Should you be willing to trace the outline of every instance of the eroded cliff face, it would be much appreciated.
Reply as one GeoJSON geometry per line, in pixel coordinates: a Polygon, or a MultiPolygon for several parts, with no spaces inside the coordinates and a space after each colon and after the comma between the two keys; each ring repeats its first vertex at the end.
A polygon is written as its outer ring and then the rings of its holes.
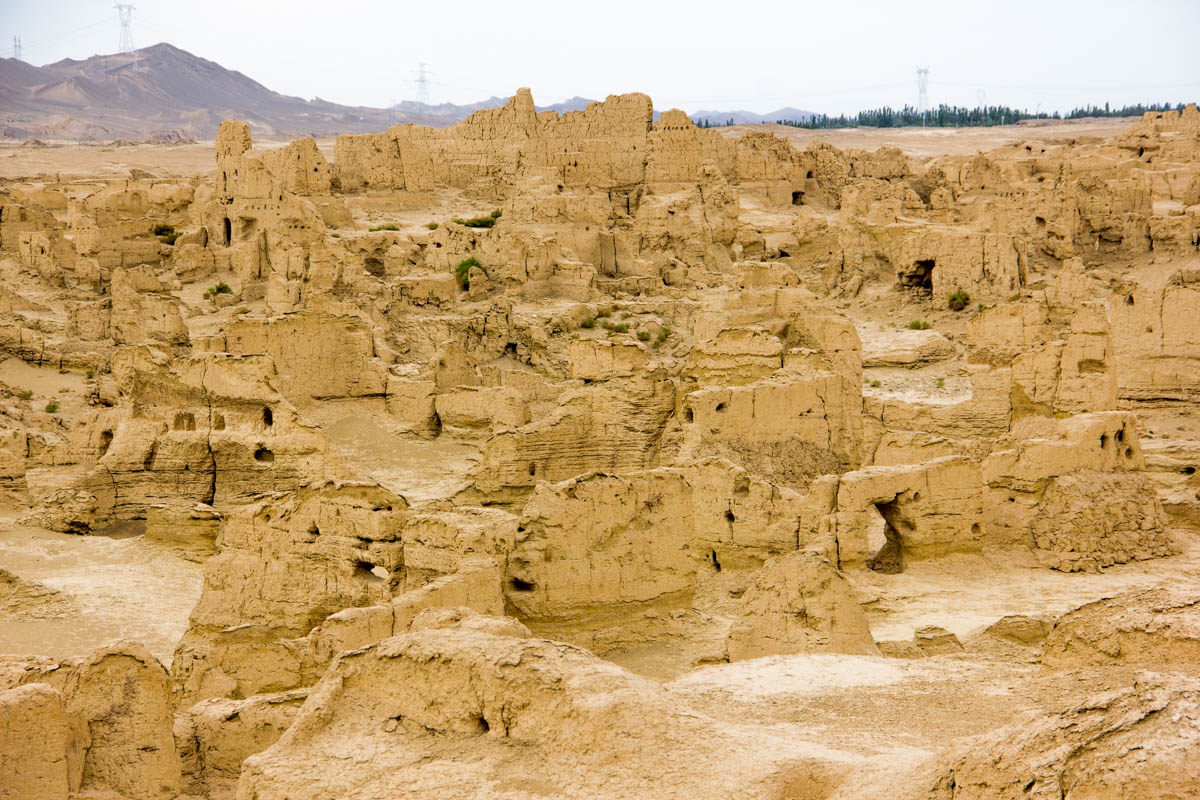
{"type": "MultiPolygon", "coordinates": [[[[1152,795],[1151,767],[1185,795],[1195,780],[1182,758],[1199,726],[1185,678],[1132,678],[1128,666],[1186,672],[1197,640],[1193,564],[1200,510],[1196,424],[1200,382],[1200,130],[1195,109],[1145,118],[1114,139],[1016,144],[973,156],[914,160],[896,148],[846,152],[823,142],[800,150],[778,135],[696,129],[679,110],[654,116],[645,94],[613,96],[578,113],[537,113],[527,89],[443,131],[409,126],[338,139],[331,154],[309,138],[262,153],[242,121],[220,125],[213,178],[6,182],[0,198],[0,496],[22,523],[74,535],[138,533],[203,563],[204,588],[168,669],[131,642],[78,659],[13,661],[0,670],[0,798],[111,792],[123,797],[293,798],[414,797],[880,797],[900,771],[899,796],[1011,796],[1019,788],[1083,797],[1101,784],[1152,795]],[[1044,714],[1027,732],[992,733],[996,764],[959,754],[932,767],[938,747],[1000,726],[985,712],[961,729],[921,716],[925,738],[905,751],[846,738],[812,741],[817,711],[794,702],[803,664],[858,685],[945,685],[990,668],[1030,691],[995,712],[1044,714]],[[1123,749],[1157,748],[1152,765],[1124,760],[1108,785],[1096,766],[1117,751],[1090,742],[1118,730],[1123,749]],[[1048,749],[1079,744],[1088,767],[1073,784],[1048,749]],[[1069,694],[1029,662],[1085,670],[1069,694]],[[1025,608],[1003,594],[1008,579],[1035,585],[1025,608]],[[1116,693],[1083,706],[1083,687],[1116,693]],[[1148,585],[1182,581],[1167,597],[1148,585]]],[[[70,597],[15,573],[5,584],[5,615],[75,614],[70,597]]]]}

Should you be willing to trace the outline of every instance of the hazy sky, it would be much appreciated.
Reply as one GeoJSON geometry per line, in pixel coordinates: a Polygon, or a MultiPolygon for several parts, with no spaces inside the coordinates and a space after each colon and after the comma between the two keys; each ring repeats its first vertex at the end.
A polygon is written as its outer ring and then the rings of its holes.
{"type": "MultiPolygon", "coordinates": [[[[245,74],[278,92],[348,104],[379,106],[416,97],[417,62],[428,62],[432,102],[471,102],[529,85],[539,103],[633,91],[650,93],[657,108],[771,111],[785,105],[834,114],[887,104],[917,103],[916,66],[929,66],[929,101],[976,105],[983,91],[987,103],[1060,111],[1085,103],[1195,100],[1200,93],[1200,0],[1007,0],[989,3],[972,0],[872,0],[673,2],[611,0],[542,2],[453,0],[328,0],[137,0],[133,32],[137,47],[165,41],[245,74]]],[[[0,54],[10,56],[13,35],[22,37],[24,60],[40,65],[68,57],[77,59],[117,50],[119,27],[112,0],[0,0],[0,54]]]]}

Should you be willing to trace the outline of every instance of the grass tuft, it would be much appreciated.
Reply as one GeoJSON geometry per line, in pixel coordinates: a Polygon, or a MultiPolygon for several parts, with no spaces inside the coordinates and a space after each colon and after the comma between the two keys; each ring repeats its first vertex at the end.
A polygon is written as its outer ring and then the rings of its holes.
{"type": "Polygon", "coordinates": [[[458,263],[455,269],[455,276],[460,286],[464,290],[469,290],[469,272],[472,267],[478,267],[482,270],[482,266],[475,256],[469,256],[458,263]]]}
{"type": "Polygon", "coordinates": [[[494,216],[484,216],[465,219],[459,218],[454,218],[452,222],[472,228],[492,228],[496,221],[494,216]]]}

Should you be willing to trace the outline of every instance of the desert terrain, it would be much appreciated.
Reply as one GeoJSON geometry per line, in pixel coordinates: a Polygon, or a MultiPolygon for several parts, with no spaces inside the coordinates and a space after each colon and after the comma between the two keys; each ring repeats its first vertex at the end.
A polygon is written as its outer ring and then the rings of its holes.
{"type": "Polygon", "coordinates": [[[327,139],[254,140],[246,121],[223,121],[214,142],[107,145],[54,140],[0,144],[0,799],[283,800],[418,798],[764,798],[771,800],[1200,797],[1200,219],[1200,113],[1194,108],[1142,117],[982,128],[805,130],[776,124],[697,129],[681,110],[655,115],[646,94],[614,95],[579,112],[538,111],[527,89],[442,130],[411,125],[327,139]]]}

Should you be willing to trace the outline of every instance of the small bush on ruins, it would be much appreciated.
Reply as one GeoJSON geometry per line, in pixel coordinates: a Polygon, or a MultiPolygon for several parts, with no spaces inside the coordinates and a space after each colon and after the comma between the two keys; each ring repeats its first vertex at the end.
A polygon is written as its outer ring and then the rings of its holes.
{"type": "Polygon", "coordinates": [[[85,377],[90,380],[93,379],[95,374],[94,370],[89,368],[85,373],[85,377]]]}
{"type": "Polygon", "coordinates": [[[945,387],[945,378],[938,378],[936,382],[936,388],[941,389],[945,387]]]}
{"type": "Polygon", "coordinates": [[[428,230],[432,231],[436,230],[440,225],[436,222],[431,222],[426,225],[428,230]]]}
{"type": "Polygon", "coordinates": [[[930,325],[926,322],[922,320],[913,320],[908,323],[907,327],[912,330],[924,330],[929,329],[930,325]]]}
{"type": "Polygon", "coordinates": [[[45,407],[45,412],[49,413],[53,413],[57,412],[59,408],[59,404],[54,401],[50,401],[45,407]]]}
{"type": "Polygon", "coordinates": [[[341,234],[336,232],[335,232],[331,234],[333,238],[341,238],[341,234]]]}
{"type": "Polygon", "coordinates": [[[618,333],[626,333],[629,329],[629,323],[618,323],[607,326],[610,331],[618,333]]]}
{"type": "Polygon", "coordinates": [[[958,290],[949,295],[948,300],[948,305],[951,310],[960,311],[966,308],[970,301],[970,297],[968,293],[962,290],[958,290]]]}
{"type": "Polygon", "coordinates": [[[877,379],[870,382],[870,386],[873,388],[880,388],[882,384],[880,380],[877,379]]]}
{"type": "Polygon", "coordinates": [[[173,226],[159,223],[153,226],[152,233],[162,242],[169,245],[173,245],[177,239],[181,234],[175,230],[173,226]]]}
{"type": "Polygon", "coordinates": [[[597,308],[596,317],[599,318],[609,317],[612,313],[612,308],[607,306],[601,306],[597,308]]]}
{"type": "Polygon", "coordinates": [[[388,231],[398,231],[400,230],[399,226],[392,224],[387,224],[385,225],[375,226],[367,228],[369,232],[388,231]]]}
{"type": "Polygon", "coordinates": [[[583,319],[581,323],[581,327],[587,329],[591,329],[595,327],[596,323],[595,318],[589,317],[583,319]]]}
{"type": "Polygon", "coordinates": [[[637,337],[639,341],[646,342],[650,340],[651,336],[650,332],[647,330],[643,330],[638,332],[637,337]]]}
{"type": "Polygon", "coordinates": [[[482,266],[475,256],[469,256],[458,263],[455,269],[455,276],[461,288],[465,290],[469,289],[469,272],[472,267],[478,267],[482,269],[482,266]]]}
{"type": "Polygon", "coordinates": [[[221,282],[216,285],[211,287],[204,292],[204,299],[215,300],[216,296],[222,294],[233,294],[232,290],[230,286],[224,282],[221,282]]]}
{"type": "Polygon", "coordinates": [[[495,223],[495,218],[491,215],[466,219],[459,218],[455,218],[451,221],[471,228],[491,228],[495,223]]]}
{"type": "Polygon", "coordinates": [[[494,209],[490,216],[494,219],[497,219],[501,217],[502,213],[502,209],[494,209]]]}
{"type": "Polygon", "coordinates": [[[666,341],[671,334],[671,329],[664,327],[660,331],[656,339],[656,344],[660,345],[666,341]]]}
{"type": "Polygon", "coordinates": [[[25,390],[18,393],[18,398],[26,401],[30,400],[33,396],[33,392],[30,390],[25,390]]]}

